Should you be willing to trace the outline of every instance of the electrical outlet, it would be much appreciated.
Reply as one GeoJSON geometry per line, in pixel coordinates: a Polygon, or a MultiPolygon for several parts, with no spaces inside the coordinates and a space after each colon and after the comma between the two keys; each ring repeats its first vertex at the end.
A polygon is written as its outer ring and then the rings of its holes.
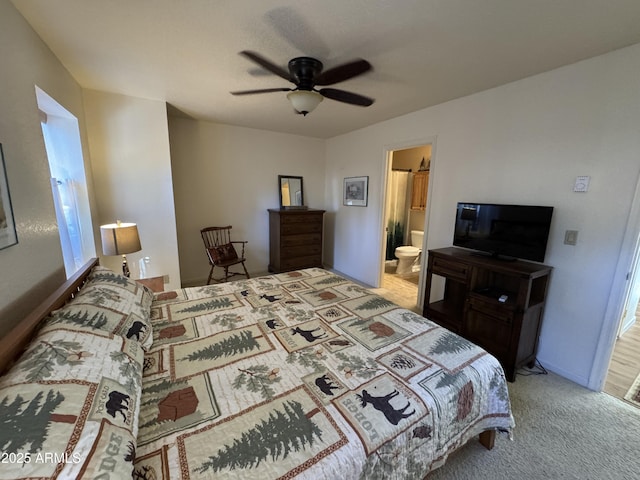
{"type": "Polygon", "coordinates": [[[569,245],[573,245],[574,247],[577,243],[578,231],[576,230],[566,230],[564,240],[564,244],[569,245]]]}

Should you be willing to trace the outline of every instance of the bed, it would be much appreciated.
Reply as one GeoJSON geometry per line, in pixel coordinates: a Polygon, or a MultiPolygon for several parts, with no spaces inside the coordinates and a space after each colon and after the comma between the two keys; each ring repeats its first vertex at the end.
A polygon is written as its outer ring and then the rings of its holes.
{"type": "Polygon", "coordinates": [[[263,480],[281,478],[318,479],[422,479],[469,439],[478,436],[485,447],[492,449],[496,431],[510,432],[514,427],[504,373],[495,358],[464,339],[338,275],[315,268],[202,287],[195,287],[154,294],[143,286],[106,269],[92,261],[1,342],[0,368],[12,367],[0,380],[0,463],[0,478],[119,478],[152,479],[235,478],[263,480]]]}

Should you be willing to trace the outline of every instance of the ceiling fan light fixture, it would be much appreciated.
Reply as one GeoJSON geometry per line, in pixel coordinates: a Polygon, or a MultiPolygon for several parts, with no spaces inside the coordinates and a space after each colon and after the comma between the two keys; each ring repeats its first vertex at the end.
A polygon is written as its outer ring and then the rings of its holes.
{"type": "Polygon", "coordinates": [[[316,108],[323,99],[322,95],[316,92],[307,90],[296,90],[287,94],[287,97],[294,109],[305,116],[316,108]]]}

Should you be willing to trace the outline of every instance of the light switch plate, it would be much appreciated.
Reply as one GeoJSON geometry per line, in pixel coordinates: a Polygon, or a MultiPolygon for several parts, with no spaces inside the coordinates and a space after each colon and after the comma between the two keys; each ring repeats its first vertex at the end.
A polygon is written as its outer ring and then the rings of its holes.
{"type": "Polygon", "coordinates": [[[590,180],[590,176],[577,176],[575,180],[574,188],[573,192],[587,192],[589,187],[590,180]]]}
{"type": "Polygon", "coordinates": [[[564,244],[569,245],[574,245],[574,247],[577,243],[578,231],[576,230],[566,230],[564,240],[564,244]]]}

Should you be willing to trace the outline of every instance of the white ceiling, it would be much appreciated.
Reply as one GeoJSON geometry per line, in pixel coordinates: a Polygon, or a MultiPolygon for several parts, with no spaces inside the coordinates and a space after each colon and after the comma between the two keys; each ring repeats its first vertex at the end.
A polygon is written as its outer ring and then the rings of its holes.
{"type": "Polygon", "coordinates": [[[640,42],[640,0],[166,0],[13,0],[13,3],[82,87],[167,102],[185,115],[214,122],[327,138],[411,112],[640,42]],[[286,81],[263,70],[238,54],[241,50],[253,50],[285,68],[290,57],[311,56],[323,61],[326,69],[360,57],[373,64],[372,72],[333,86],[375,98],[375,104],[367,108],[352,106],[326,99],[307,117],[295,115],[283,92],[238,97],[230,95],[229,91],[290,86],[286,81]]]}

